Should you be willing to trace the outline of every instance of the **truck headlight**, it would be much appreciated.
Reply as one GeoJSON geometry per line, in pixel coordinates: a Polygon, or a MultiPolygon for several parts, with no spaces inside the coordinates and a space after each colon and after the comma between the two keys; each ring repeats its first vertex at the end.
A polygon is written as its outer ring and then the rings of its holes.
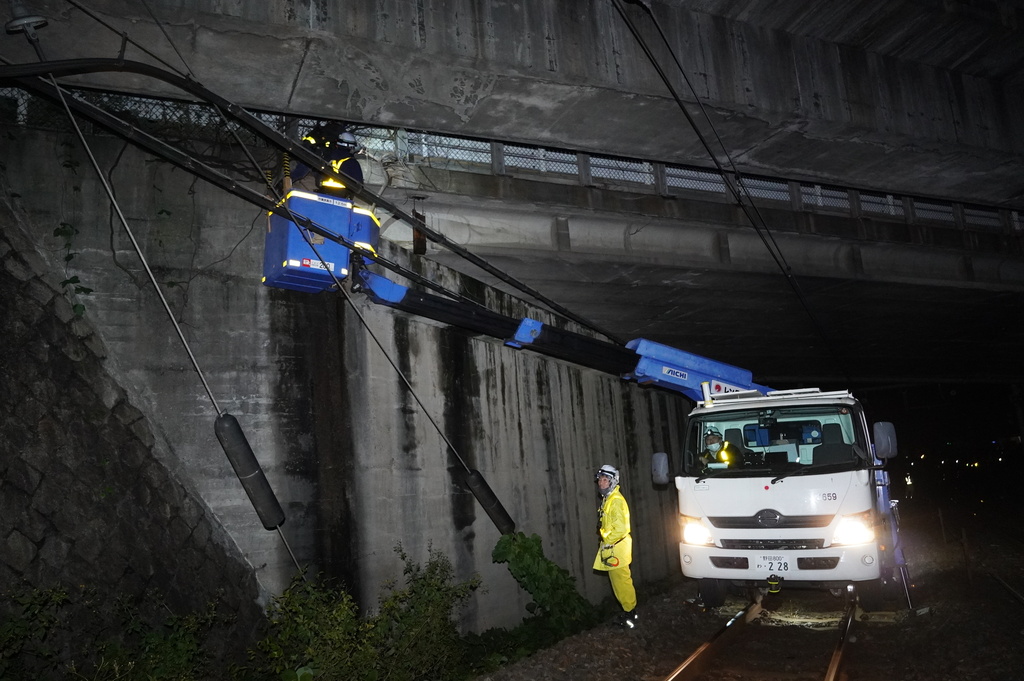
{"type": "Polygon", "coordinates": [[[834,534],[832,544],[850,545],[865,544],[874,541],[876,535],[870,522],[870,513],[860,513],[841,517],[834,534]]]}
{"type": "Polygon", "coordinates": [[[702,524],[698,518],[684,516],[680,516],[680,523],[682,531],[682,538],[684,543],[694,545],[712,545],[714,541],[708,529],[702,524]]]}

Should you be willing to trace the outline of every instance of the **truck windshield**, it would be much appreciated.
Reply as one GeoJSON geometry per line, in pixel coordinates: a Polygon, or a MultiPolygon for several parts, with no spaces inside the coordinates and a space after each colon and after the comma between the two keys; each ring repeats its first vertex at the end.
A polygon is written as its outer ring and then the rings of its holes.
{"type": "Polygon", "coordinates": [[[863,420],[859,412],[847,405],[819,405],[740,411],[725,411],[696,415],[689,423],[684,452],[684,470],[687,475],[701,477],[785,476],[850,469],[867,466],[870,462],[869,449],[862,426],[863,420]]]}

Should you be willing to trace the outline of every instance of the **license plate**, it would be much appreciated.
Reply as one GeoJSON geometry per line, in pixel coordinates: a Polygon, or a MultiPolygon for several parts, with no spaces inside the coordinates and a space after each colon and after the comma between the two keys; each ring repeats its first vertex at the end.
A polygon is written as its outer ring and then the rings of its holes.
{"type": "Polygon", "coordinates": [[[319,260],[307,259],[302,259],[301,266],[310,268],[330,271],[334,271],[334,262],[327,262],[319,260]]]}
{"type": "Polygon", "coordinates": [[[758,570],[764,570],[772,572],[784,572],[790,569],[788,560],[784,556],[766,555],[758,556],[758,561],[754,568],[758,570]]]}

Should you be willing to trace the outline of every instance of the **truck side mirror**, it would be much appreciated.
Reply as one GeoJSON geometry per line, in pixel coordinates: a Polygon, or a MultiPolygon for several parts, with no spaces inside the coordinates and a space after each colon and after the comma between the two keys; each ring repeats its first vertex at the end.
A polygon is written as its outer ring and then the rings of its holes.
{"type": "Polygon", "coordinates": [[[657,452],[652,455],[652,480],[655,485],[666,485],[670,483],[669,470],[669,458],[667,453],[663,452],[657,452]]]}
{"type": "Polygon", "coordinates": [[[883,460],[892,458],[897,455],[897,439],[894,425],[890,422],[877,422],[873,424],[873,436],[875,448],[875,456],[883,460]]]}

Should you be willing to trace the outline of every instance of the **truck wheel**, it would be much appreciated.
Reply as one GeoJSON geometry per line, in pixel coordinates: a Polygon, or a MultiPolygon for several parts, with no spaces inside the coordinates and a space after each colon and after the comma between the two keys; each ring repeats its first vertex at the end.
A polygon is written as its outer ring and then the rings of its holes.
{"type": "Polygon", "coordinates": [[[699,580],[699,592],[700,598],[706,608],[716,608],[722,606],[724,603],[726,593],[725,586],[722,580],[709,578],[703,578],[699,580]]]}

